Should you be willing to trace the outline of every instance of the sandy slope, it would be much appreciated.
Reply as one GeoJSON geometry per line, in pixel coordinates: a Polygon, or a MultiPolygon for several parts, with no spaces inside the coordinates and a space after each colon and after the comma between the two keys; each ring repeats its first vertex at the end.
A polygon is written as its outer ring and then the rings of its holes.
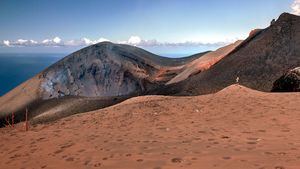
{"type": "Polygon", "coordinates": [[[21,124],[15,129],[4,128],[0,129],[1,134],[0,145],[0,168],[89,168],[105,168],[109,169],[122,168],[150,168],[154,169],[195,168],[199,169],[218,168],[232,169],[251,168],[255,169],[262,168],[266,169],[299,168],[300,164],[300,93],[288,93],[284,94],[270,93],[263,93],[251,90],[241,86],[233,85],[215,94],[191,97],[172,97],[148,96],[131,99],[117,105],[104,109],[88,113],[73,116],[48,124],[31,127],[30,131],[26,132],[21,131],[21,124]]]}
{"type": "Polygon", "coordinates": [[[210,52],[197,59],[193,60],[193,61],[186,64],[181,72],[165,84],[168,84],[166,85],[177,83],[183,81],[187,79],[192,75],[199,73],[208,69],[215,64],[225,57],[231,52],[237,48],[237,47],[244,41],[240,40],[228,45],[220,48],[215,51],[210,52]]]}
{"type": "Polygon", "coordinates": [[[41,81],[40,75],[39,74],[34,77],[28,81],[23,82],[22,84],[16,87],[13,91],[8,93],[4,96],[0,97],[0,116],[6,116],[7,113],[10,112],[20,109],[29,104],[35,101],[36,101],[39,96],[40,85],[41,81]],[[13,103],[11,104],[8,103],[13,103]]]}

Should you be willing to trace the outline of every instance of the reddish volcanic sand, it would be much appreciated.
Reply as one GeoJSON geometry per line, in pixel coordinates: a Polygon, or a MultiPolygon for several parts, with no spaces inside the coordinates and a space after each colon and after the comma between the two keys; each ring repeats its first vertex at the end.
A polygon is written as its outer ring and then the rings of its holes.
{"type": "Polygon", "coordinates": [[[158,169],[190,168],[201,169],[215,168],[230,169],[276,169],[291,168],[296,169],[300,168],[300,93],[273,94],[254,91],[234,84],[216,94],[192,97],[173,97],[151,96],[134,98],[112,107],[96,111],[69,117],[52,123],[31,127],[29,132],[21,131],[21,124],[13,130],[6,128],[0,129],[1,134],[0,149],[0,169],[33,168],[61,168],[65,169],[84,168],[97,168],[114,169],[118,168],[141,169],[147,168],[158,169]]]}

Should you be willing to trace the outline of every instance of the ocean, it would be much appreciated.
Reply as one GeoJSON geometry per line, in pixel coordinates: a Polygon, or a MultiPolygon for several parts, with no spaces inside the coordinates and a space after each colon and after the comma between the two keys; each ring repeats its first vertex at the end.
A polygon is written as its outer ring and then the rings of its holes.
{"type": "Polygon", "coordinates": [[[0,54],[0,96],[4,95],[6,93],[20,84],[25,81],[32,77],[46,68],[52,64],[56,62],[66,55],[67,54],[13,54],[9,53],[11,54],[0,54]]]}

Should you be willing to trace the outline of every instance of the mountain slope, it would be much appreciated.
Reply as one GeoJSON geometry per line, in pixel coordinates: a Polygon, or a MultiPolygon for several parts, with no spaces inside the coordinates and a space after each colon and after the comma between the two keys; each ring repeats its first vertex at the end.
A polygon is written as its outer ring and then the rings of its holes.
{"type": "Polygon", "coordinates": [[[181,72],[165,84],[168,84],[166,85],[177,83],[181,81],[185,80],[191,76],[192,75],[199,73],[208,69],[216,63],[222,59],[226,56],[242,43],[243,41],[242,42],[241,40],[223,47],[218,49],[215,51],[210,52],[197,59],[194,60],[189,63],[186,64],[181,72]]]}
{"type": "Polygon", "coordinates": [[[239,77],[239,83],[251,88],[263,91],[270,91],[272,88],[273,82],[280,77],[283,73],[292,68],[298,67],[300,64],[300,17],[286,13],[285,13],[280,16],[278,20],[269,27],[260,31],[254,36],[244,42],[227,56],[208,70],[191,77],[185,81],[180,83],[167,86],[161,93],[175,93],[181,95],[194,95],[211,93],[222,89],[225,87],[235,83],[237,77],[239,77]]]}

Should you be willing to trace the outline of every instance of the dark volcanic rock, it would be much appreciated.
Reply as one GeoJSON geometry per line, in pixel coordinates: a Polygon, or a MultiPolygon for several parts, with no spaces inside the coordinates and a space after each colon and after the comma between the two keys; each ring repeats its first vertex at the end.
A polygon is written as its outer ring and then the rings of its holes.
{"type": "Polygon", "coordinates": [[[163,88],[159,94],[163,93],[165,94],[174,93],[178,95],[193,95],[206,94],[216,92],[232,84],[236,83],[236,78],[239,77],[239,83],[250,88],[262,91],[271,91],[274,81],[278,79],[285,71],[300,65],[300,16],[293,15],[286,13],[284,13],[269,27],[258,32],[253,36],[245,40],[238,48],[208,70],[195,75],[182,82],[168,86],[164,90],[163,88]]]}
{"type": "Polygon", "coordinates": [[[297,68],[290,70],[287,72],[277,80],[275,81],[273,85],[272,92],[300,92],[300,67],[297,67],[297,68]]]}

